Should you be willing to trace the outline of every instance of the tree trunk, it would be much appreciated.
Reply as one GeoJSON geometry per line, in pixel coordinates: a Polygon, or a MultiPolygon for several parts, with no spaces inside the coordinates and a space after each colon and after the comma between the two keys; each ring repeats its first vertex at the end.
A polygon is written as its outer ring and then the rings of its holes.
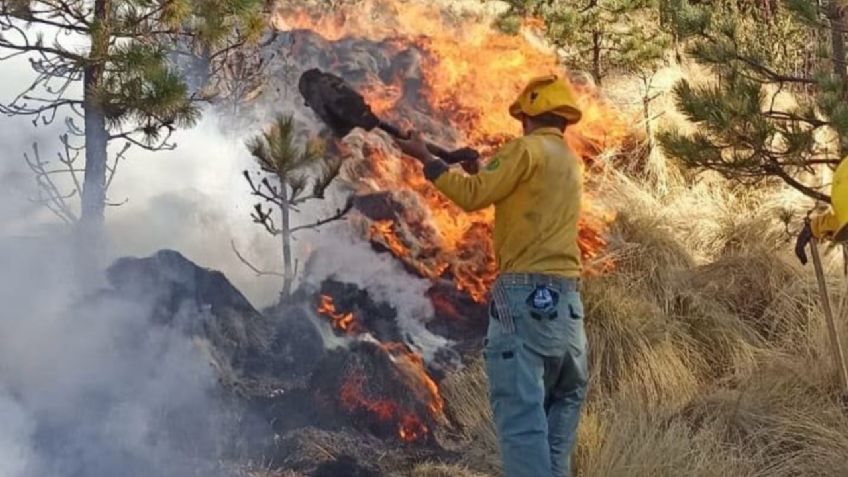
{"type": "Polygon", "coordinates": [[[593,49],[592,68],[592,72],[596,85],[600,86],[602,81],[601,74],[601,35],[600,31],[595,30],[597,31],[593,31],[593,49]]]}
{"type": "Polygon", "coordinates": [[[284,282],[280,298],[281,302],[285,301],[290,297],[294,276],[292,264],[291,245],[291,238],[289,218],[289,207],[287,195],[287,185],[281,181],[281,189],[280,196],[283,205],[281,208],[281,233],[284,268],[284,282]]]}
{"type": "MultiPolygon", "coordinates": [[[[831,32],[832,53],[834,74],[840,79],[841,87],[841,94],[844,102],[848,96],[848,72],[846,72],[846,58],[844,32],[846,29],[846,24],[844,14],[839,2],[832,0],[827,11],[827,15],[830,22],[831,32]]],[[[844,157],[846,149],[846,138],[840,134],[839,143],[839,158],[844,157]]]]}
{"type": "Polygon", "coordinates": [[[94,20],[101,23],[102,29],[92,31],[89,62],[84,68],[84,86],[85,165],[84,182],[81,203],[81,224],[83,228],[98,233],[104,219],[108,132],[106,128],[105,116],[102,109],[97,103],[94,97],[95,90],[102,82],[109,45],[110,0],[95,0],[94,20]]]}

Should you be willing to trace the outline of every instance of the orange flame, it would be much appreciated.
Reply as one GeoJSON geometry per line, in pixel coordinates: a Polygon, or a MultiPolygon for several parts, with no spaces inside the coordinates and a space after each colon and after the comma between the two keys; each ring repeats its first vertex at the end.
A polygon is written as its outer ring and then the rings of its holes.
{"type": "Polygon", "coordinates": [[[422,420],[415,413],[403,408],[393,401],[385,399],[370,399],[365,396],[364,391],[365,378],[360,372],[353,372],[346,379],[340,388],[339,397],[342,406],[351,412],[364,411],[382,421],[392,421],[397,423],[397,435],[403,442],[414,442],[428,434],[429,430],[422,420]]]}
{"type": "Polygon", "coordinates": [[[412,352],[402,343],[384,343],[380,345],[392,358],[393,362],[397,365],[413,391],[417,393],[420,400],[427,403],[427,407],[432,417],[437,420],[444,412],[444,401],[437,385],[427,372],[425,368],[423,358],[419,355],[412,352]]]}
{"type": "MultiPolygon", "coordinates": [[[[470,18],[467,14],[442,11],[430,2],[399,2],[388,0],[367,0],[354,5],[342,6],[330,15],[313,16],[303,11],[279,11],[275,18],[279,29],[308,29],[331,41],[352,37],[368,39],[383,45],[393,54],[412,49],[420,53],[418,101],[411,103],[404,95],[404,78],[382,79],[374,77],[357,86],[378,114],[397,121],[418,116],[416,127],[431,132],[432,139],[448,144],[470,144],[487,154],[519,133],[520,124],[508,115],[508,107],[529,79],[537,75],[562,72],[554,53],[526,31],[514,36],[494,31],[483,18],[470,18]],[[439,124],[448,124],[460,137],[447,137],[439,124]],[[426,117],[409,114],[410,109],[424,110],[433,122],[425,125],[426,117]]],[[[355,172],[362,192],[392,191],[396,198],[405,202],[404,216],[395,221],[370,222],[365,228],[371,240],[381,243],[408,266],[428,278],[448,278],[476,301],[483,302],[496,275],[491,235],[493,210],[465,213],[451,203],[424,179],[417,164],[400,158],[399,152],[376,134],[362,136],[367,173],[355,172]]],[[[574,83],[584,119],[566,132],[566,142],[581,157],[592,159],[602,151],[620,146],[627,136],[634,121],[597,96],[591,85],[574,83]]],[[[612,215],[584,205],[584,216],[580,222],[579,244],[586,264],[601,264],[596,270],[604,270],[611,265],[599,257],[606,244],[603,234],[612,215]]]]}
{"type": "MultiPolygon", "coordinates": [[[[353,372],[346,379],[339,391],[339,399],[343,407],[350,411],[364,411],[382,421],[398,423],[397,433],[400,439],[406,442],[416,441],[427,435],[429,431],[422,418],[413,412],[403,408],[393,401],[384,399],[371,399],[365,396],[363,389],[366,379],[361,373],[353,372]]],[[[423,358],[411,350],[404,343],[377,343],[381,350],[387,354],[409,390],[413,393],[419,402],[425,405],[431,419],[435,421],[442,419],[444,411],[444,402],[437,384],[427,372],[423,358]]],[[[348,334],[361,334],[364,330],[354,318],[353,313],[338,313],[331,296],[320,295],[318,312],[330,319],[334,327],[348,334]]]]}
{"type": "Polygon", "coordinates": [[[345,313],[341,313],[337,312],[333,299],[329,296],[325,295],[321,295],[319,305],[317,309],[318,313],[330,319],[331,323],[334,328],[347,334],[353,334],[359,332],[359,326],[354,317],[353,312],[345,313]]]}

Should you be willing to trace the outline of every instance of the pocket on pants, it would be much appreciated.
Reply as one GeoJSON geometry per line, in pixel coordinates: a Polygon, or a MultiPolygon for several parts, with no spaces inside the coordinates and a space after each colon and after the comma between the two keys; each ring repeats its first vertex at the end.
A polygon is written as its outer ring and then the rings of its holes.
{"type": "Polygon", "coordinates": [[[516,391],[520,340],[513,334],[503,334],[487,338],[484,350],[485,366],[489,384],[490,397],[494,400],[512,397],[516,391]]]}

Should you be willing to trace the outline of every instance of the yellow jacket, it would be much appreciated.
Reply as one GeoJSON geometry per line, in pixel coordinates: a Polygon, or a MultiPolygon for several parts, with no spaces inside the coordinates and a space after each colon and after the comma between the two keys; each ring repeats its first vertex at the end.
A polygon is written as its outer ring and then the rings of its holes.
{"type": "Polygon", "coordinates": [[[478,174],[470,176],[455,170],[445,170],[443,165],[425,172],[439,190],[467,212],[495,205],[494,248],[498,267],[501,273],[541,273],[569,277],[580,276],[581,268],[577,224],[581,208],[582,170],[577,157],[566,145],[559,130],[552,128],[542,128],[506,144],[478,174]]]}

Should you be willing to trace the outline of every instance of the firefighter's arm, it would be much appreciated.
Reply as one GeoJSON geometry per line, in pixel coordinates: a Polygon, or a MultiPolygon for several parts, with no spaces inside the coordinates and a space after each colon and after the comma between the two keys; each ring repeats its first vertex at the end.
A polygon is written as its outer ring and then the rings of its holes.
{"type": "Polygon", "coordinates": [[[425,168],[425,174],[435,185],[440,191],[464,210],[471,211],[482,209],[496,203],[509,195],[521,181],[526,180],[533,168],[532,159],[525,146],[521,140],[515,140],[504,146],[476,175],[467,175],[455,170],[448,169],[441,161],[426,163],[425,168]]]}

